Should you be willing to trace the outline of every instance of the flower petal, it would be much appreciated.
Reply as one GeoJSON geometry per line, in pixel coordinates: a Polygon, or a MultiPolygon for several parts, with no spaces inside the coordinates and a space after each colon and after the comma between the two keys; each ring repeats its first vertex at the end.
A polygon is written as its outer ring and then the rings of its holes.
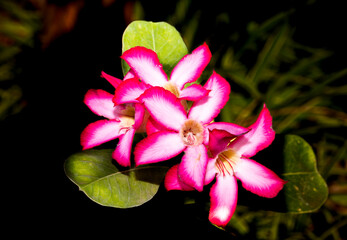
{"type": "Polygon", "coordinates": [[[120,136],[119,137],[119,141],[117,146],[115,150],[112,155],[113,159],[115,159],[121,166],[125,167],[129,167],[130,165],[131,149],[134,136],[135,132],[135,129],[131,128],[124,134],[120,136]]]}
{"type": "Polygon", "coordinates": [[[216,163],[216,159],[218,158],[208,158],[208,161],[206,169],[205,180],[204,184],[207,185],[212,182],[215,177],[217,173],[217,170],[215,165],[216,163]]]}
{"type": "Polygon", "coordinates": [[[84,103],[89,107],[92,112],[100,116],[102,116],[109,119],[114,119],[118,117],[116,110],[112,101],[113,95],[103,90],[97,90],[92,89],[88,90],[84,98],[84,103]]]}
{"type": "Polygon", "coordinates": [[[151,114],[152,118],[167,128],[179,131],[179,130],[186,119],[187,119],[185,110],[180,101],[176,96],[167,90],[160,87],[152,87],[145,91],[145,93],[138,99],[143,103],[150,114],[151,114]]]}
{"type": "Polygon", "coordinates": [[[200,121],[204,123],[210,123],[219,113],[229,99],[230,90],[230,86],[228,82],[223,78],[215,72],[213,73],[204,86],[206,90],[210,90],[208,95],[193,103],[189,113],[189,118],[194,119],[200,121]]]}
{"type": "Polygon", "coordinates": [[[170,78],[170,82],[175,83],[179,89],[183,89],[185,84],[196,81],[200,76],[203,71],[208,64],[212,56],[212,55],[206,43],[195,49],[191,54],[184,56],[172,71],[170,78]]]}
{"type": "Polygon", "coordinates": [[[139,98],[141,94],[143,94],[145,90],[151,87],[151,86],[138,80],[134,78],[133,79],[129,79],[119,84],[115,92],[115,94],[113,100],[114,104],[119,105],[119,104],[130,103],[137,103],[138,101],[137,99],[139,98]]]}
{"type": "Polygon", "coordinates": [[[241,135],[249,131],[249,129],[238,125],[236,124],[225,122],[214,122],[207,125],[207,128],[212,131],[212,130],[216,129],[220,130],[224,130],[230,133],[230,134],[237,135],[241,135]]]}
{"type": "Polygon", "coordinates": [[[264,104],[263,108],[256,121],[256,122],[249,127],[250,131],[246,134],[240,137],[231,144],[230,147],[237,151],[240,156],[247,157],[251,157],[255,155],[258,151],[262,150],[267,147],[271,144],[275,137],[275,133],[272,127],[272,118],[269,111],[264,104]]]}
{"type": "Polygon", "coordinates": [[[153,163],[167,160],[176,156],[182,152],[186,147],[183,143],[178,133],[169,131],[161,131],[163,132],[158,132],[151,135],[139,142],[136,146],[134,151],[135,157],[135,161],[137,167],[139,165],[153,163]]]}
{"type": "Polygon", "coordinates": [[[237,202],[237,182],[236,178],[232,175],[218,175],[215,183],[212,187],[210,191],[211,207],[210,205],[209,219],[211,223],[221,227],[224,227],[230,220],[236,208],[237,202]]]}
{"type": "Polygon", "coordinates": [[[194,84],[184,89],[180,92],[179,97],[180,99],[184,99],[190,101],[196,101],[207,95],[210,92],[200,85],[196,84],[194,84]]]}
{"type": "Polygon", "coordinates": [[[148,120],[146,127],[146,131],[147,135],[150,135],[157,132],[162,131],[167,131],[169,130],[162,125],[156,121],[151,117],[149,117],[148,120]]]}
{"type": "Polygon", "coordinates": [[[179,164],[175,165],[171,168],[168,171],[165,177],[164,184],[165,187],[168,191],[173,190],[191,191],[195,189],[186,184],[181,181],[178,175],[178,168],[179,164]]]}
{"type": "Polygon", "coordinates": [[[162,66],[159,61],[157,54],[153,51],[144,47],[138,46],[130,49],[124,52],[121,58],[125,60],[138,77],[144,82],[153,86],[164,86],[167,82],[167,77],[165,73],[162,68],[162,66]]]}
{"type": "Polygon", "coordinates": [[[251,159],[242,158],[237,163],[234,169],[234,173],[237,178],[241,180],[243,187],[247,190],[253,193],[263,197],[271,198],[275,197],[278,193],[283,187],[286,182],[277,176],[274,172],[262,165],[251,159]]]}
{"type": "Polygon", "coordinates": [[[134,104],[135,112],[134,120],[135,120],[133,127],[136,130],[138,130],[140,127],[145,126],[143,122],[144,122],[145,113],[145,109],[143,105],[141,104],[134,104]]]}
{"type": "Polygon", "coordinates": [[[134,79],[132,78],[138,79],[138,77],[137,77],[132,69],[130,69],[126,74],[124,77],[123,81],[130,79],[134,79]]]}
{"type": "Polygon", "coordinates": [[[81,144],[83,148],[83,150],[88,149],[94,147],[111,140],[115,139],[121,135],[122,135],[120,123],[119,121],[111,120],[100,120],[90,124],[82,131],[81,136],[81,144]]]}
{"type": "Polygon", "coordinates": [[[202,191],[204,186],[206,169],[207,163],[207,151],[206,147],[202,144],[196,146],[189,146],[186,150],[178,169],[178,173],[181,180],[186,184],[193,187],[199,191],[202,191]]]}
{"type": "Polygon", "coordinates": [[[105,78],[114,88],[117,88],[119,84],[123,82],[122,80],[117,78],[105,73],[105,72],[102,71],[101,73],[101,77],[105,78]]]}
{"type": "Polygon", "coordinates": [[[236,139],[237,137],[237,135],[230,134],[229,132],[222,130],[216,129],[212,129],[214,130],[209,130],[209,143],[208,141],[209,150],[212,156],[214,157],[225,150],[226,150],[230,143],[236,139]]]}

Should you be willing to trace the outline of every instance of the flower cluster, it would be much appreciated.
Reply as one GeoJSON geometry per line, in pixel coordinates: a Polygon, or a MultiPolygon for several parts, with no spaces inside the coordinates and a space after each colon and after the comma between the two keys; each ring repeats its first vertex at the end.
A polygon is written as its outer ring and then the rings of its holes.
{"type": "Polygon", "coordinates": [[[272,127],[272,118],[265,104],[256,121],[250,127],[243,127],[232,123],[220,122],[213,122],[228,100],[230,92],[230,85],[225,79],[214,71],[203,86],[194,83],[200,76],[212,57],[211,53],[207,45],[203,44],[181,59],[172,71],[170,77],[165,73],[156,53],[148,48],[138,46],[125,51],[121,57],[130,66],[130,70],[125,77],[121,80],[102,72],[102,76],[115,87],[115,93],[111,94],[102,90],[89,90],[85,96],[84,102],[94,113],[105,118],[88,125],[81,134],[81,144],[84,149],[91,148],[111,140],[118,138],[119,142],[113,153],[113,158],[121,165],[128,168],[131,164],[132,143],[135,133],[147,133],[146,137],[136,144],[134,151],[134,158],[136,166],[168,160],[183,153],[180,163],[171,167],[165,177],[165,186],[167,190],[202,191],[205,185],[213,183],[210,192],[211,203],[209,219],[214,225],[225,226],[231,218],[235,210],[237,201],[237,179],[241,180],[243,188],[260,196],[270,198],[275,197],[286,182],[281,179],[271,170],[251,159],[257,152],[269,146],[274,139],[275,133],[272,127]],[[187,102],[192,101],[190,108],[187,102]]]}

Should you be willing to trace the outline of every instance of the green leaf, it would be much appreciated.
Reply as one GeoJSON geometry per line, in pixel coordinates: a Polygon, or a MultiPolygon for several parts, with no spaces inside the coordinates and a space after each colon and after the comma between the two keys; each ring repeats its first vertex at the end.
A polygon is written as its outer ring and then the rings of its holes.
{"type": "Polygon", "coordinates": [[[284,172],[282,175],[288,182],[283,189],[285,198],[286,206],[288,212],[305,213],[314,211],[320,208],[326,200],[328,196],[328,191],[327,184],[317,170],[316,158],[312,148],[305,140],[298,136],[294,135],[286,135],[284,145],[284,172]]]}
{"type": "MultiPolygon", "coordinates": [[[[136,46],[142,46],[151,49],[157,53],[160,62],[163,66],[164,70],[168,75],[174,67],[179,61],[182,57],[186,55],[188,52],[187,48],[180,34],[174,27],[167,23],[163,22],[156,22],[158,23],[143,21],[134,21],[127,27],[123,34],[122,45],[122,52],[136,46]]],[[[129,67],[122,59],[122,67],[124,75],[129,71],[129,67]]]]}
{"type": "Polygon", "coordinates": [[[150,200],[157,192],[160,184],[167,170],[167,167],[152,166],[130,169],[120,172],[112,162],[112,150],[88,150],[73,155],[68,158],[65,163],[65,173],[89,198],[101,205],[119,208],[128,208],[138,206],[150,200]]]}

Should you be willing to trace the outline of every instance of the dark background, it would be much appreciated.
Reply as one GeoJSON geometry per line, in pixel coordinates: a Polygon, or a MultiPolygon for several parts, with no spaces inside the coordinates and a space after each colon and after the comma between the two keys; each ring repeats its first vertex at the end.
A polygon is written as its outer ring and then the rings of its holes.
{"type": "MultiPolygon", "coordinates": [[[[100,72],[104,71],[117,77],[122,78],[120,63],[122,33],[131,19],[125,12],[132,8],[128,1],[115,1],[106,7],[99,1],[84,1],[79,10],[75,24],[71,30],[51,38],[43,48],[41,35],[45,28],[38,34],[34,48],[25,48],[16,61],[23,67],[18,83],[23,90],[26,106],[20,113],[8,117],[0,123],[2,162],[2,179],[3,186],[2,197],[5,201],[3,211],[10,212],[3,217],[6,223],[18,227],[10,232],[13,237],[23,233],[28,236],[40,236],[50,239],[54,236],[60,237],[77,236],[91,236],[121,238],[134,236],[167,238],[172,236],[182,238],[212,237],[223,239],[230,237],[229,233],[220,230],[209,224],[206,214],[197,217],[190,213],[199,209],[182,208],[181,202],[185,199],[180,193],[168,193],[161,187],[154,199],[140,207],[126,210],[102,207],[88,199],[65,175],[63,166],[66,158],[70,155],[81,150],[79,139],[80,133],[87,124],[97,119],[82,102],[87,89],[98,88],[113,91],[104,79],[100,78],[100,72]],[[158,230],[166,234],[160,236],[158,230]]],[[[212,21],[219,12],[227,8],[233,26],[241,31],[250,20],[261,22],[279,12],[295,8],[295,12],[290,18],[291,25],[295,27],[294,39],[303,44],[334,51],[334,58],[325,66],[333,71],[346,66],[346,35],[344,35],[347,18],[342,1],[315,1],[312,5],[300,1],[225,1],[193,1],[194,8],[200,8],[204,16],[198,26],[205,30],[196,37],[200,39],[194,47],[208,38],[225,45],[224,36],[234,29],[225,29],[212,21]]],[[[143,5],[145,12],[144,20],[165,21],[175,8],[175,1],[146,1],[143,5]]],[[[47,1],[51,4],[63,8],[71,1],[47,1]]]]}

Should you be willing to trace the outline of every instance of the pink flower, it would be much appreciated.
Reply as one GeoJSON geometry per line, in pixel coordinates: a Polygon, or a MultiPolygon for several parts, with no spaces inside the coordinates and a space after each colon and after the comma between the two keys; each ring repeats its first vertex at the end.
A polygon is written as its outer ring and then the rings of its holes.
{"type": "MultiPolygon", "coordinates": [[[[208,126],[209,132],[209,157],[205,179],[205,184],[209,184],[215,178],[217,178],[210,191],[211,204],[210,208],[209,219],[212,223],[218,226],[225,226],[230,220],[235,210],[237,202],[237,179],[241,180],[243,187],[247,190],[260,196],[270,198],[275,197],[282,188],[286,182],[278,177],[274,172],[262,165],[248,158],[253,156],[259,151],[269,146],[274,139],[275,133],[272,128],[272,117],[264,104],[263,109],[255,123],[248,128],[229,123],[213,123],[208,126]]],[[[178,167],[177,165],[170,169],[166,176],[165,185],[168,190],[194,190],[178,177],[178,167]]]]}
{"type": "Polygon", "coordinates": [[[193,103],[187,117],[187,114],[181,102],[174,94],[160,87],[153,87],[148,89],[139,99],[144,105],[157,125],[157,131],[141,141],[136,145],[134,153],[136,165],[148,164],[162,161],[170,159],[180,154],[181,152],[185,152],[178,170],[178,174],[183,181],[190,186],[202,192],[206,170],[208,156],[206,146],[208,135],[207,126],[219,113],[229,98],[230,88],[229,83],[214,71],[204,86],[209,91],[208,95],[193,103]]]}
{"type": "MultiPolygon", "coordinates": [[[[83,150],[91,148],[114,139],[119,138],[118,144],[112,156],[119,164],[126,167],[130,165],[130,160],[132,143],[135,132],[139,132],[143,131],[142,123],[143,121],[145,111],[144,107],[140,104],[133,103],[117,105],[115,106],[113,102],[113,95],[103,90],[98,89],[98,90],[91,89],[85,94],[84,102],[90,109],[93,112],[97,115],[104,117],[105,119],[94,122],[88,125],[81,133],[81,143],[83,150]]],[[[102,72],[102,76],[116,88],[123,82],[121,80],[102,72]]],[[[131,71],[123,78],[127,81],[133,80],[131,71]]]]}
{"type": "Polygon", "coordinates": [[[207,45],[203,44],[197,48],[190,54],[184,56],[174,68],[171,73],[169,81],[160,63],[157,54],[151,50],[140,46],[134,47],[124,52],[121,58],[125,60],[134,72],[137,77],[141,79],[142,83],[134,81],[130,82],[125,81],[120,87],[119,91],[116,92],[114,100],[115,104],[118,104],[131,101],[136,102],[136,98],[139,97],[148,86],[159,86],[171,91],[177,98],[193,101],[195,101],[207,95],[208,91],[200,85],[196,84],[192,84],[191,86],[184,88],[186,83],[191,83],[197,80],[211,59],[211,53],[207,45]]]}

